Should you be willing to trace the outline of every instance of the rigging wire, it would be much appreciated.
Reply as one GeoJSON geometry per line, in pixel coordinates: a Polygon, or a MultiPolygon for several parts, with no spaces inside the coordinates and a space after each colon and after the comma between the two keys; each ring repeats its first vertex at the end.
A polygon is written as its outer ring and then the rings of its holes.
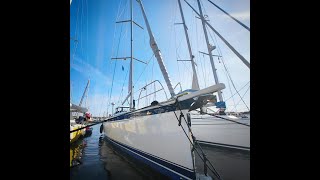
{"type": "MultiPolygon", "coordinates": [[[[84,27],[83,26],[83,15],[84,17],[83,12],[84,8],[83,7],[83,0],[81,0],[81,9],[80,24],[80,28],[84,27]]],[[[82,33],[80,35],[80,51],[81,53],[79,54],[83,55],[83,41],[82,37],[83,33],[82,33]]],[[[81,31],[82,32],[82,29],[81,31]]]]}
{"type": "MultiPolygon", "coordinates": [[[[248,83],[243,86],[243,87],[239,89],[239,92],[251,82],[249,81],[248,83]]],[[[226,101],[233,97],[233,96],[237,94],[235,93],[230,96],[232,97],[229,97],[229,98],[224,101],[226,101]]]]}
{"type": "MultiPolygon", "coordinates": [[[[211,33],[209,30],[209,35],[212,41],[215,42],[215,43],[217,50],[219,56],[222,56],[220,57],[218,57],[219,62],[220,62],[220,58],[221,58],[221,60],[224,66],[224,72],[227,78],[227,81],[229,89],[231,94],[233,94],[232,89],[230,86],[230,82],[228,81],[232,81],[232,80],[227,67],[225,61],[224,63],[224,58],[223,58],[221,50],[218,42],[217,41],[215,34],[213,32],[213,37],[214,37],[213,39],[211,33]]],[[[233,96],[232,97],[233,103],[235,106],[235,101],[233,96]]],[[[225,99],[224,95],[223,93],[223,98],[225,99]]],[[[235,89],[235,86],[234,87],[235,89]]],[[[226,103],[226,100],[225,101],[226,103]]]]}
{"type": "MultiPolygon", "coordinates": [[[[177,39],[175,38],[177,38],[175,26],[174,25],[173,31],[174,29],[174,37],[175,45],[173,46],[177,47],[177,39]]],[[[179,63],[180,62],[176,61],[178,69],[179,79],[181,83],[182,81],[180,73],[179,63]]],[[[178,54],[177,49],[176,47],[175,54],[177,60],[178,58],[178,54]]],[[[176,15],[177,3],[176,5],[174,17],[175,16],[176,19],[176,15]]]]}
{"type": "MultiPolygon", "coordinates": [[[[230,82],[228,81],[230,81],[227,74],[226,70],[224,71],[227,78],[228,88],[230,91],[231,96],[232,94],[233,94],[232,89],[230,85],[230,82]]],[[[235,105],[235,101],[233,96],[230,97],[232,97],[233,104],[235,105]]],[[[227,101],[226,99],[225,102],[227,101]]],[[[224,97],[224,99],[225,99],[225,98],[224,97]]]]}
{"type": "MultiPolygon", "coordinates": [[[[112,80],[111,89],[109,96],[110,101],[111,99],[111,98],[113,87],[115,73],[117,62],[116,60],[115,63],[114,67],[112,80]]],[[[119,38],[117,50],[116,54],[116,58],[118,56],[119,48],[121,37],[122,29],[123,25],[121,25],[120,33],[120,37],[119,38]]]]}
{"type": "MultiPolygon", "coordinates": [[[[202,78],[204,81],[204,87],[207,87],[207,77],[211,77],[206,75],[207,74],[206,69],[205,67],[209,67],[211,66],[206,66],[206,63],[205,58],[203,53],[201,57],[201,54],[198,50],[199,59],[200,57],[201,67],[203,78],[202,78]]],[[[199,36],[197,36],[197,47],[199,47],[199,46],[198,42],[205,41],[204,38],[204,33],[199,33],[199,36]]],[[[193,10],[192,12],[193,16],[196,23],[195,23],[196,25],[196,32],[198,35],[198,23],[196,22],[200,22],[198,21],[197,20],[197,16],[193,10]]],[[[196,6],[197,6],[197,5],[196,1],[193,1],[194,4],[192,5],[196,6]]]]}
{"type": "Polygon", "coordinates": [[[245,102],[241,96],[239,92],[236,88],[232,79],[231,78],[230,74],[225,65],[224,61],[222,61],[223,63],[223,65],[226,69],[226,71],[230,79],[231,83],[233,86],[235,90],[243,102],[247,108],[249,111],[250,109],[245,102]]]}
{"type": "MultiPolygon", "coordinates": [[[[201,0],[200,1],[200,3],[203,10],[204,14],[203,13],[204,18],[209,18],[206,11],[205,7],[202,2],[201,0]]],[[[217,47],[217,43],[216,42],[212,40],[213,46],[216,45],[217,47]]],[[[222,90],[220,91],[222,96],[223,96],[223,91],[222,90]]],[[[211,37],[210,31],[207,31],[209,34],[211,37]]],[[[218,78],[218,75],[220,74],[216,73],[217,78],[218,78]]],[[[207,26],[205,23],[205,27],[207,30],[207,26]]],[[[210,77],[210,73],[209,71],[208,77],[210,77]]],[[[217,69],[216,72],[217,72],[218,69],[219,68],[215,67],[217,69]]],[[[214,65],[217,66],[217,64],[214,65]]],[[[206,72],[206,69],[205,70],[206,72]]]]}
{"type": "MultiPolygon", "coordinates": [[[[216,44],[217,49],[218,53],[221,57],[221,60],[224,67],[230,80],[233,87],[239,96],[240,98],[243,102],[247,108],[249,110],[250,110],[249,108],[241,96],[236,88],[234,83],[232,79],[228,69],[224,61],[224,59],[222,55],[221,50],[218,44],[215,36],[215,33],[213,33],[213,34],[215,41],[213,39],[209,30],[209,34],[213,42],[217,42],[214,44],[216,44]]],[[[205,8],[203,8],[205,13],[206,13],[206,12],[205,8]]],[[[219,60],[219,57],[218,58],[219,60]]]]}
{"type": "Polygon", "coordinates": [[[237,22],[243,27],[249,31],[250,31],[250,28],[248,27],[238,20],[225,11],[214,3],[212,1],[208,0],[208,1],[219,9],[226,14],[231,18],[237,22]]]}
{"type": "MultiPolygon", "coordinates": [[[[153,58],[152,65],[152,81],[154,78],[153,79],[154,70],[154,64],[155,60],[153,58]]],[[[154,92],[156,91],[156,85],[154,82],[154,92]]],[[[155,99],[156,101],[156,93],[154,93],[154,101],[155,99]]]]}
{"type": "MultiPolygon", "coordinates": [[[[175,28],[175,24],[174,24],[176,16],[176,11],[177,3],[175,3],[175,6],[171,6],[169,7],[173,9],[168,10],[171,12],[170,17],[169,21],[168,19],[169,29],[168,27],[169,31],[169,41],[168,46],[165,47],[167,47],[167,51],[165,52],[169,52],[166,54],[170,55],[174,53],[172,53],[173,49],[172,44],[173,46],[173,41],[172,39],[174,38],[171,38],[173,33],[173,29],[175,28]]],[[[169,62],[168,60],[167,62],[169,62]]],[[[172,80],[174,80],[173,78],[172,80]]]]}
{"type": "MultiPolygon", "coordinates": [[[[189,141],[193,148],[199,156],[201,160],[205,163],[206,168],[209,168],[218,179],[222,179],[219,174],[210,161],[210,160],[207,159],[205,153],[204,154],[203,150],[200,145],[196,140],[195,136],[193,134],[192,130],[188,124],[189,124],[185,118],[182,112],[178,99],[176,99],[176,103],[175,104],[178,109],[180,112],[180,121],[175,111],[173,111],[177,120],[178,120],[179,124],[179,127],[180,125],[184,132],[184,133],[189,141]],[[193,140],[194,142],[194,143],[191,141],[185,130],[181,124],[181,120],[183,117],[184,121],[186,124],[193,140]],[[202,157],[198,151],[195,147],[195,143],[197,143],[198,147],[199,147],[201,152],[203,156],[203,159],[202,157]],[[212,169],[206,164],[206,160],[211,165],[212,169]]],[[[206,174],[206,170],[205,168],[205,172],[206,174]]]]}
{"type": "MultiPolygon", "coordinates": [[[[220,63],[220,59],[221,58],[222,63],[225,64],[224,72],[227,78],[227,81],[230,92],[230,94],[233,94],[232,89],[230,86],[230,82],[228,81],[232,81],[231,76],[228,76],[228,69],[225,63],[224,62],[224,58],[223,58],[221,50],[218,42],[214,33],[213,32],[213,37],[214,37],[213,39],[211,33],[209,30],[209,35],[212,41],[215,42],[216,47],[217,49],[218,55],[222,57],[219,57],[218,58],[218,59],[220,63]]],[[[235,101],[232,95],[232,99],[235,106],[235,101]]],[[[225,99],[224,94],[223,95],[223,99],[225,99]]],[[[226,103],[226,100],[225,101],[226,103]]]]}
{"type": "MultiPolygon", "coordinates": [[[[232,122],[238,124],[243,125],[249,127],[251,126],[248,124],[243,123],[230,119],[217,115],[207,113],[203,112],[202,113],[212,116],[217,117],[217,118],[232,122]]],[[[211,112],[217,113],[212,110],[208,108],[208,110],[213,111],[211,112]]],[[[201,111],[195,110],[196,111],[200,112],[201,111]]]]}
{"type": "Polygon", "coordinates": [[[147,67],[149,64],[149,63],[154,56],[154,52],[151,57],[149,59],[146,66],[145,67],[141,73],[138,78],[135,82],[133,86],[135,86],[139,80],[141,76],[145,71],[147,67]]]}
{"type": "MultiPolygon", "coordinates": [[[[179,69],[179,76],[180,82],[181,83],[189,86],[189,83],[187,82],[191,82],[193,81],[192,76],[193,78],[192,74],[193,76],[193,71],[191,71],[191,68],[188,68],[189,64],[187,65],[188,64],[184,61],[181,61],[180,65],[178,61],[177,60],[177,65],[179,69]],[[185,77],[190,78],[190,80],[189,80],[185,78],[181,79],[181,74],[182,72],[182,76],[185,77]],[[180,68],[179,68],[181,63],[183,64],[183,68],[182,68],[180,72],[180,68]],[[190,75],[191,73],[191,77],[190,75]]],[[[181,59],[179,53],[179,51],[181,47],[182,39],[185,39],[181,36],[180,36],[181,38],[177,48],[176,49],[176,55],[177,59],[181,59]]],[[[188,48],[184,48],[185,51],[181,52],[186,54],[187,53],[186,50],[188,48]]],[[[178,4],[179,3],[176,3],[176,9],[175,9],[177,12],[178,4]]],[[[177,34],[176,30],[175,32],[175,36],[177,34]]],[[[190,43],[192,46],[191,42],[190,43]]],[[[191,84],[190,87],[192,86],[191,84]]]]}
{"type": "Polygon", "coordinates": [[[75,45],[74,51],[72,57],[71,63],[74,63],[74,59],[78,44],[77,35],[78,27],[78,23],[79,13],[80,5],[78,2],[77,11],[76,18],[77,16],[76,20],[75,35],[74,37],[75,45]]]}
{"type": "MultiPolygon", "coordinates": [[[[205,87],[207,87],[207,81],[206,76],[207,78],[206,73],[205,63],[204,59],[205,61],[204,54],[202,54],[202,62],[204,63],[201,63],[202,68],[202,72],[204,81],[205,87]]],[[[200,52],[198,52],[199,54],[200,59],[201,57],[201,56],[200,52]]]]}
{"type": "MultiPolygon", "coordinates": [[[[88,4],[87,0],[85,1],[86,3],[86,14],[87,14],[86,18],[87,16],[86,21],[87,19],[86,24],[86,48],[88,51],[88,15],[89,17],[88,10],[88,4]]],[[[88,53],[86,53],[86,61],[88,61],[88,53]]]]}
{"type": "MultiPolygon", "coordinates": [[[[111,59],[114,53],[115,47],[116,46],[115,43],[115,35],[117,31],[117,26],[115,22],[114,25],[114,33],[112,41],[112,47],[110,56],[109,65],[108,67],[111,67],[112,62],[112,60],[111,59]]],[[[121,17],[123,13],[125,8],[123,8],[122,12],[120,12],[120,8],[122,4],[122,0],[121,0],[118,6],[116,18],[116,21],[118,21],[120,17],[121,17]]],[[[107,112],[110,106],[111,96],[111,94],[109,90],[108,89],[108,93],[107,98],[108,96],[110,97],[106,99],[107,101],[107,112]]],[[[117,56],[118,54],[120,39],[122,31],[122,24],[121,26],[121,30],[119,40],[117,52],[117,56]]],[[[116,60],[115,64],[116,66],[116,62],[117,62],[116,60]]],[[[109,69],[111,72],[111,68],[109,69]]],[[[128,5],[128,0],[127,3],[128,5]]],[[[113,85],[113,82],[112,83],[113,85]]]]}
{"type": "MultiPolygon", "coordinates": [[[[250,88],[250,87],[249,85],[246,91],[241,98],[241,100],[238,101],[238,102],[232,110],[232,112],[241,101],[242,99],[243,96],[244,97],[246,93],[247,93],[250,88]]],[[[248,110],[250,111],[250,110],[246,104],[245,104],[248,110]]]]}
{"type": "MultiPolygon", "coordinates": [[[[187,75],[185,74],[183,74],[183,77],[190,77],[188,76],[190,73],[192,74],[191,70],[189,69],[191,68],[187,68],[186,63],[183,61],[180,62],[184,65],[185,68],[183,72],[189,71],[188,72],[187,74],[189,74],[187,75]]],[[[180,49],[182,42],[182,35],[181,37],[177,48],[177,45],[176,48],[176,55],[178,58],[176,59],[181,59],[179,54],[178,51],[180,49]]],[[[177,64],[179,68],[179,64],[177,60],[177,64]]]]}
{"type": "Polygon", "coordinates": [[[194,61],[197,65],[195,66],[196,68],[196,72],[198,72],[197,77],[198,75],[198,81],[199,87],[201,90],[200,81],[200,76],[199,78],[200,70],[199,72],[200,67],[198,66],[199,63],[201,67],[202,65],[202,63],[199,58],[196,58],[195,49],[197,49],[193,46],[196,44],[196,47],[200,47],[198,45],[198,41],[196,40],[196,43],[194,43],[194,39],[197,39],[198,39],[197,21],[195,17],[195,13],[192,11],[191,10],[192,16],[191,20],[193,24],[194,25],[195,25],[195,28],[193,28],[194,26],[190,26],[190,30],[191,29],[193,33],[191,33],[196,35],[194,36],[192,36],[190,43],[192,49],[194,50],[192,55],[194,56],[194,61]],[[195,33],[193,32],[196,31],[195,33]]]}
{"type": "Polygon", "coordinates": [[[121,103],[121,101],[123,93],[124,83],[125,85],[127,75],[128,75],[129,70],[128,68],[125,76],[125,79],[123,83],[121,92],[119,98],[118,102],[119,102],[120,105],[121,103]]]}
{"type": "MultiPolygon", "coordinates": [[[[197,141],[196,140],[194,144],[190,139],[183,126],[181,124],[181,127],[184,133],[189,141],[193,148],[193,150],[195,150],[198,155],[203,162],[205,162],[205,161],[204,157],[202,157],[198,151],[195,147],[195,143],[197,143],[199,145],[200,149],[202,152],[203,156],[206,156],[205,155],[203,151],[197,141]]],[[[204,165],[212,171],[214,175],[218,177],[220,179],[221,179],[220,176],[209,160],[207,160],[211,165],[213,169],[206,164],[204,165]]],[[[175,112],[176,111],[173,111],[175,115],[177,120],[179,121],[178,117],[175,112]]],[[[193,135],[190,136],[194,137],[193,135]]],[[[189,126],[188,127],[189,129],[189,126]]]]}
{"type": "Polygon", "coordinates": [[[76,21],[75,34],[75,39],[77,37],[78,23],[78,22],[79,15],[80,5],[78,1],[77,12],[76,17],[77,17],[76,21]]]}

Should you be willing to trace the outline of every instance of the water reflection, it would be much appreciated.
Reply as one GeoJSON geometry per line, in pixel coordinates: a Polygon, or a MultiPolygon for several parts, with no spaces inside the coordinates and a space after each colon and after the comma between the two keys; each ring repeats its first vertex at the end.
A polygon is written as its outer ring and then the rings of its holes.
{"type": "Polygon", "coordinates": [[[107,173],[107,178],[113,180],[133,179],[152,180],[163,180],[167,179],[167,178],[155,172],[151,169],[142,164],[127,156],[119,149],[108,142],[104,136],[99,137],[100,159],[103,163],[104,167],[104,169],[107,173]]]}
{"type": "MultiPolygon", "coordinates": [[[[210,160],[214,167],[219,173],[223,180],[250,180],[250,151],[233,150],[228,148],[209,146],[203,145],[201,146],[208,159],[210,160]]],[[[204,172],[204,167],[203,162],[195,152],[195,155],[197,172],[202,173],[204,172]]],[[[208,169],[208,174],[212,177],[214,177],[213,173],[208,169]]]]}
{"type": "Polygon", "coordinates": [[[140,165],[130,161],[125,157],[119,154],[117,150],[111,144],[107,142],[104,136],[100,134],[99,130],[100,126],[92,126],[92,136],[80,139],[70,146],[70,167],[72,167],[70,170],[70,179],[81,180],[93,179],[98,180],[111,180],[134,179],[148,179],[153,180],[157,179],[161,180],[164,178],[155,178],[158,176],[153,174],[150,170],[141,169],[140,165]]]}
{"type": "Polygon", "coordinates": [[[81,158],[82,160],[83,151],[87,144],[86,140],[85,138],[89,137],[93,134],[92,133],[93,128],[92,127],[88,127],[84,129],[85,133],[76,140],[70,144],[70,167],[72,167],[80,165],[82,163],[81,158]]]}
{"type": "MultiPolygon", "coordinates": [[[[122,153],[121,150],[109,143],[103,135],[101,135],[99,129],[101,125],[93,126],[92,134],[88,137],[77,139],[79,140],[70,145],[70,171],[70,180],[87,180],[91,179],[98,180],[120,180],[124,179],[163,180],[165,178],[144,165],[136,161],[122,153]]],[[[209,146],[201,146],[204,152],[215,167],[224,180],[250,180],[250,152],[243,152],[233,151],[221,148],[216,148],[209,146]]],[[[203,163],[196,154],[196,168],[198,173],[203,173],[203,163]]],[[[213,177],[212,173],[208,170],[208,174],[213,177]]]]}
{"type": "Polygon", "coordinates": [[[81,164],[82,162],[81,163],[81,159],[83,152],[83,150],[86,145],[86,141],[82,139],[78,139],[78,140],[71,144],[70,145],[70,167],[73,167],[81,164]]]}

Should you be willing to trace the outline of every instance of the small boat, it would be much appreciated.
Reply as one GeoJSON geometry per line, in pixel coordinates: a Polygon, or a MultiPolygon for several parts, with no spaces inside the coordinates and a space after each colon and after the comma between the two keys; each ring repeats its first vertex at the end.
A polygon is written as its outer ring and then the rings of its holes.
{"type": "Polygon", "coordinates": [[[75,120],[80,118],[76,116],[74,116],[74,114],[83,113],[87,111],[87,109],[76,105],[71,103],[70,103],[70,136],[70,143],[72,143],[79,139],[79,137],[84,136],[86,132],[86,129],[80,129],[81,128],[86,126],[83,124],[78,124],[75,120]],[[81,130],[76,131],[73,130],[76,130],[79,129],[81,130]],[[74,132],[71,132],[71,131],[75,131],[74,132]]]}
{"type": "Polygon", "coordinates": [[[82,104],[88,90],[90,84],[90,80],[88,80],[86,87],[80,101],[79,105],[77,105],[70,103],[70,131],[74,131],[75,132],[71,132],[70,135],[70,143],[71,143],[75,142],[78,138],[85,135],[87,131],[87,129],[86,128],[82,128],[86,126],[88,122],[92,122],[90,113],[89,113],[87,108],[83,107],[82,104]],[[76,129],[80,129],[79,131],[75,131],[74,130],[78,130],[76,129]]]}

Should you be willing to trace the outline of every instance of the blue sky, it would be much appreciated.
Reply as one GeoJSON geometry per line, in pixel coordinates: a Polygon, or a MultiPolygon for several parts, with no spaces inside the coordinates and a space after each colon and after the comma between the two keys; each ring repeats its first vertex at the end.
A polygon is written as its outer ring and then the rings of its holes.
{"type": "MultiPolygon", "coordinates": [[[[128,76],[129,60],[111,60],[111,57],[123,57],[130,56],[130,23],[114,23],[118,21],[130,19],[129,0],[73,0],[70,9],[70,78],[72,102],[78,104],[89,78],[90,84],[86,104],[92,114],[97,116],[112,112],[110,103],[114,102],[117,106],[124,99],[128,92],[128,76]]],[[[189,59],[185,37],[182,25],[173,25],[179,23],[181,19],[177,0],[144,0],[143,4],[152,30],[161,52],[173,86],[180,82],[183,90],[191,88],[192,69],[189,62],[177,62],[176,59],[189,59]]],[[[245,87],[239,92],[250,109],[250,71],[241,61],[209,28],[209,42],[218,46],[223,58],[219,60],[214,58],[220,83],[225,83],[226,88],[223,92],[223,96],[229,110],[246,111],[246,107],[238,95],[230,96],[236,92],[227,77],[222,61],[225,63],[235,86],[239,90],[245,87]]],[[[169,93],[156,60],[153,55],[149,45],[149,38],[140,8],[135,0],[133,4],[134,21],[143,27],[143,30],[134,25],[133,49],[135,58],[148,62],[148,66],[135,60],[133,80],[135,87],[135,100],[139,95],[139,89],[146,84],[157,79],[163,84],[167,94],[169,93]]],[[[250,62],[250,33],[211,4],[206,0],[202,0],[204,14],[208,15],[209,23],[239,52],[250,62]]],[[[213,74],[208,56],[203,56],[199,51],[207,52],[201,22],[183,0],[182,4],[192,48],[196,63],[200,88],[204,88],[214,84],[213,74]]],[[[250,27],[250,0],[231,0],[227,1],[211,0],[215,3],[250,27]]],[[[155,96],[140,101],[140,105],[148,104],[155,98],[160,101],[164,97],[164,93],[160,92],[155,96]]],[[[197,0],[187,0],[194,7],[198,11],[197,0]]],[[[152,89],[142,92],[141,96],[150,93],[152,89]]],[[[214,50],[212,54],[218,54],[218,50],[214,50]]],[[[156,90],[161,87],[156,85],[156,90]]]]}

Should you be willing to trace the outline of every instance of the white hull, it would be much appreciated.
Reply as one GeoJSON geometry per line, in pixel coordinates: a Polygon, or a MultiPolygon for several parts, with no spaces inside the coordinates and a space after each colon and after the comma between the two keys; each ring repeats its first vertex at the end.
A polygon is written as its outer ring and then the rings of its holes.
{"type": "Polygon", "coordinates": [[[202,101],[211,98],[211,93],[215,92],[224,88],[224,84],[219,84],[191,93],[179,94],[176,100],[172,99],[154,106],[150,106],[133,112],[124,113],[120,113],[115,116],[110,118],[107,122],[103,123],[103,130],[108,140],[114,145],[118,147],[134,158],[146,164],[157,171],[173,179],[196,179],[194,164],[194,155],[191,150],[193,141],[188,126],[183,118],[181,118],[181,126],[178,125],[181,112],[188,122],[187,113],[190,108],[201,105],[202,101]],[[183,109],[181,111],[176,109],[183,109]]]}
{"type": "MultiPolygon", "coordinates": [[[[136,155],[143,157],[145,161],[149,161],[183,178],[190,179],[190,178],[184,175],[183,172],[173,170],[160,162],[156,162],[143,154],[148,154],[157,159],[161,159],[169,164],[180,167],[191,174],[194,170],[193,162],[190,143],[180,126],[178,126],[178,121],[173,111],[151,115],[141,116],[132,118],[107,122],[103,124],[105,133],[107,137],[123,146],[121,147],[130,151],[131,148],[141,152],[136,155]]],[[[182,119],[181,123],[190,138],[186,123],[182,119]]],[[[176,111],[177,116],[179,117],[181,111],[176,111]]],[[[187,111],[183,110],[185,116],[187,111]]],[[[172,174],[168,176],[172,176],[172,174]]]]}
{"type": "MultiPolygon", "coordinates": [[[[192,130],[194,135],[199,142],[204,144],[213,145],[246,150],[250,150],[250,127],[239,124],[234,123],[223,119],[208,115],[191,115],[192,122],[192,130]]],[[[250,125],[250,118],[237,118],[237,119],[226,116],[219,116],[230,119],[241,123],[250,125]]]]}

